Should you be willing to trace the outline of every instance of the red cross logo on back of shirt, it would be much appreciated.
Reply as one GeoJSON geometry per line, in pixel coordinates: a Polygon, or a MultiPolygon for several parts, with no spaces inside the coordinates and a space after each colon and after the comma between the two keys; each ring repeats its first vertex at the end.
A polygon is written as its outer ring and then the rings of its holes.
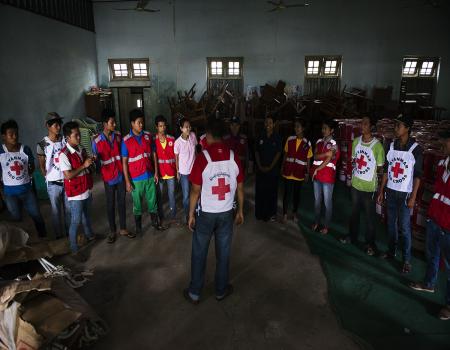
{"type": "Polygon", "coordinates": [[[225,200],[225,197],[226,193],[230,193],[230,185],[225,183],[225,178],[219,178],[218,181],[218,185],[212,187],[212,194],[214,195],[218,195],[218,200],[225,200]]]}
{"type": "Polygon", "coordinates": [[[362,169],[363,167],[367,166],[367,162],[363,159],[365,159],[364,156],[364,155],[361,154],[360,158],[356,160],[356,162],[358,165],[358,169],[362,169]]]}
{"type": "Polygon", "coordinates": [[[396,162],[394,167],[391,168],[391,171],[393,171],[395,179],[396,178],[398,178],[400,174],[402,174],[404,173],[404,169],[402,168],[401,167],[399,162],[396,162]]]}
{"type": "Polygon", "coordinates": [[[18,177],[23,169],[23,165],[17,161],[15,161],[13,165],[10,168],[11,171],[16,173],[16,177],[17,175],[18,177]]]}

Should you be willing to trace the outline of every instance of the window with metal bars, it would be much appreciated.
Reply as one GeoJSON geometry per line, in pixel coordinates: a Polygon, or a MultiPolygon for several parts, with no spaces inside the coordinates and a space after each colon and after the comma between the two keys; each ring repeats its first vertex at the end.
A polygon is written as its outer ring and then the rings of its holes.
{"type": "Polygon", "coordinates": [[[342,71],[342,56],[323,55],[323,56],[305,56],[304,74],[305,72],[304,89],[306,95],[322,96],[339,91],[342,71]]]}
{"type": "Polygon", "coordinates": [[[315,78],[324,77],[337,77],[341,75],[341,68],[342,56],[305,56],[305,77],[317,77],[315,78]]]}
{"type": "Polygon", "coordinates": [[[405,57],[403,60],[402,77],[435,77],[439,67],[439,58],[427,57],[405,57]]]}
{"type": "Polygon", "coordinates": [[[149,59],[109,59],[110,80],[149,80],[149,59]]]}

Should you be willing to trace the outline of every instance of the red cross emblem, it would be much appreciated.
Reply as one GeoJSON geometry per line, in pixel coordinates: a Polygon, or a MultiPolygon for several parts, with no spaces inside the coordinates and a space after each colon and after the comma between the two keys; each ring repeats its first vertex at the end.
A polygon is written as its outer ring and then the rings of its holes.
{"type": "Polygon", "coordinates": [[[16,160],[12,166],[10,168],[11,171],[16,173],[16,176],[19,176],[21,172],[22,169],[23,171],[23,165],[16,160]]]}
{"type": "Polygon", "coordinates": [[[218,181],[218,185],[212,187],[212,194],[214,195],[218,195],[218,200],[225,200],[225,197],[226,193],[230,193],[230,186],[229,184],[225,184],[225,178],[219,178],[218,181]]]}
{"type": "Polygon", "coordinates": [[[402,174],[404,173],[404,169],[402,168],[401,167],[399,162],[396,162],[394,167],[391,168],[391,171],[393,171],[395,179],[396,178],[398,178],[400,174],[402,174]]]}
{"type": "Polygon", "coordinates": [[[364,155],[361,154],[360,158],[356,160],[356,162],[358,165],[358,169],[362,169],[363,167],[367,166],[367,162],[365,160],[364,155]]]}

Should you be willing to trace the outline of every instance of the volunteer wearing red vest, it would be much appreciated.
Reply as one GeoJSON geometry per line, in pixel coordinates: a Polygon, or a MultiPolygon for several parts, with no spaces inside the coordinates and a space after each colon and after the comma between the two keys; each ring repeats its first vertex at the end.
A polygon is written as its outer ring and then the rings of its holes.
{"type": "Polygon", "coordinates": [[[63,127],[63,134],[66,139],[66,145],[61,151],[59,158],[60,168],[64,175],[64,187],[68,200],[71,217],[69,232],[70,247],[73,253],[78,252],[77,237],[77,230],[80,223],[82,223],[84,228],[84,233],[89,241],[96,239],[92,231],[91,223],[89,213],[92,200],[91,189],[92,191],[93,183],[90,167],[92,166],[94,159],[88,156],[86,151],[80,144],[80,133],[78,124],[75,122],[67,122],[63,127]]]}
{"type": "Polygon", "coordinates": [[[208,146],[206,136],[206,134],[202,134],[199,138],[199,145],[201,146],[201,150],[206,150],[208,146]]]}
{"type": "Polygon", "coordinates": [[[120,150],[122,139],[121,134],[115,130],[116,124],[114,111],[110,110],[104,110],[102,114],[103,132],[94,137],[92,144],[93,154],[97,156],[104,184],[106,199],[106,206],[110,232],[108,236],[108,243],[113,243],[116,239],[116,224],[115,215],[116,197],[118,206],[119,220],[120,229],[119,234],[130,238],[134,238],[135,234],[131,233],[126,230],[126,218],[125,195],[126,194],[121,155],[120,150]]]}
{"type": "Polygon", "coordinates": [[[224,140],[225,145],[231,149],[239,158],[241,162],[242,167],[245,171],[247,168],[248,149],[248,145],[247,136],[240,133],[240,118],[236,116],[232,116],[230,123],[230,133],[224,136],[223,140],[224,140]]]}
{"type": "Polygon", "coordinates": [[[136,233],[141,235],[142,231],[142,205],[141,201],[144,196],[147,205],[147,209],[150,214],[153,226],[158,230],[163,230],[157,211],[155,182],[158,183],[158,168],[156,162],[156,157],[153,151],[153,146],[152,135],[148,132],[143,130],[144,122],[144,114],[142,109],[133,109],[129,115],[131,127],[130,133],[123,138],[121,150],[123,169],[126,187],[127,192],[131,192],[133,203],[133,212],[135,217],[136,233]]]}
{"type": "Polygon", "coordinates": [[[340,152],[337,144],[333,137],[333,133],[337,125],[332,119],[326,120],[322,124],[322,132],[323,138],[318,140],[316,143],[313,166],[311,167],[312,177],[314,187],[315,207],[315,222],[312,227],[314,231],[319,231],[323,234],[328,234],[329,226],[332,216],[332,199],[333,191],[336,175],[336,164],[340,156],[340,152]],[[322,197],[325,205],[325,219],[322,226],[320,225],[321,217],[322,197]]]}
{"type": "Polygon", "coordinates": [[[446,159],[439,161],[436,173],[436,177],[434,189],[435,193],[430,203],[428,214],[426,242],[427,256],[427,268],[425,278],[423,283],[410,283],[412,289],[434,293],[439,269],[440,257],[442,256],[446,269],[447,279],[445,305],[440,312],[438,317],[442,320],[450,320],[450,131],[445,131],[438,134],[443,141],[446,159]]]}
{"type": "Polygon", "coordinates": [[[157,134],[154,138],[154,149],[156,156],[158,167],[158,173],[159,177],[158,182],[157,195],[158,211],[160,219],[163,220],[164,216],[163,207],[163,201],[164,185],[167,185],[167,189],[169,201],[169,219],[171,224],[176,224],[176,208],[175,191],[177,170],[176,167],[176,160],[174,151],[175,137],[166,134],[167,121],[165,117],[161,115],[155,116],[155,123],[157,134]]]}
{"type": "Polygon", "coordinates": [[[184,297],[193,304],[198,304],[203,286],[209,244],[213,234],[215,238],[216,258],[215,291],[217,300],[221,301],[233,292],[233,288],[229,282],[229,264],[233,227],[233,204],[236,190],[238,199],[238,209],[234,222],[239,225],[243,222],[243,210],[244,194],[243,185],[244,175],[238,158],[222,141],[222,135],[224,128],[222,121],[213,117],[208,120],[207,135],[208,149],[199,154],[194,163],[190,177],[192,185],[190,200],[189,227],[193,232],[191,267],[191,282],[189,288],[184,290],[184,297]],[[201,207],[199,215],[195,217],[195,209],[201,196],[201,207]]]}
{"type": "Polygon", "coordinates": [[[295,135],[288,138],[285,144],[283,161],[282,166],[282,175],[284,179],[283,213],[283,222],[286,222],[288,218],[288,209],[291,195],[293,198],[292,213],[294,222],[298,222],[298,209],[300,198],[300,192],[303,182],[307,179],[309,174],[310,160],[313,156],[311,144],[303,135],[306,127],[306,122],[302,119],[296,118],[294,122],[295,135]]]}

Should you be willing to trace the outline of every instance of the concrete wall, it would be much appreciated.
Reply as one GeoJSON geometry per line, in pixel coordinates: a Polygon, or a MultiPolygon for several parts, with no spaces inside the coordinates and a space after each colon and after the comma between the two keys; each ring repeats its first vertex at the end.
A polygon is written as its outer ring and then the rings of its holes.
{"type": "Polygon", "coordinates": [[[83,92],[93,85],[97,84],[97,72],[95,34],[86,30],[47,18],[16,8],[0,4],[0,46],[1,50],[0,59],[0,122],[13,117],[19,123],[20,131],[20,138],[34,150],[36,144],[46,133],[43,120],[46,112],[55,111],[68,119],[74,116],[84,116],[84,99],[83,92]]]}
{"type": "Polygon", "coordinates": [[[161,9],[160,14],[114,11],[113,8],[132,6],[128,4],[94,4],[96,22],[99,77],[100,84],[107,85],[108,78],[107,58],[149,57],[154,90],[151,107],[152,113],[167,112],[166,95],[173,95],[177,89],[187,89],[196,81],[200,90],[206,87],[206,56],[244,56],[244,85],[258,85],[283,79],[289,84],[303,84],[304,76],[303,67],[305,54],[343,54],[343,85],[367,88],[374,86],[394,85],[394,97],[398,99],[402,57],[409,54],[440,56],[442,60],[437,99],[437,104],[450,109],[450,48],[449,5],[447,1],[440,1],[441,8],[434,8],[423,1],[389,0],[311,0],[308,8],[291,9],[274,13],[266,12],[271,7],[263,0],[191,0],[187,1],[173,0],[169,2],[155,1],[149,5],[161,9]]]}

